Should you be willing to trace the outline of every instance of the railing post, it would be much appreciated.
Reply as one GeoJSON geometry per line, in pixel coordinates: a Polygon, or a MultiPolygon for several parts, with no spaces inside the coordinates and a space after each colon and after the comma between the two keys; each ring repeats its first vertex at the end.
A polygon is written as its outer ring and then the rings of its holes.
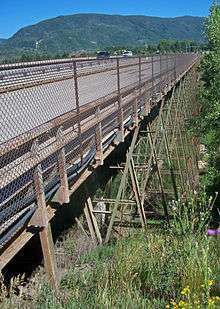
{"type": "Polygon", "coordinates": [[[139,56],[138,61],[139,59],[138,63],[139,73],[139,92],[141,95],[141,79],[142,81],[141,74],[142,73],[141,70],[142,70],[141,63],[141,56],[139,56]]]}
{"type": "Polygon", "coordinates": [[[74,78],[75,96],[76,103],[77,121],[78,133],[80,148],[80,154],[81,164],[83,160],[82,137],[81,134],[80,110],[79,95],[78,82],[77,71],[76,60],[74,60],[73,63],[74,74],[74,78]]]}
{"type": "MultiPolygon", "coordinates": [[[[66,165],[65,148],[63,147],[62,147],[59,152],[58,157],[58,169],[60,180],[60,187],[58,191],[58,195],[57,200],[60,204],[69,203],[70,199],[69,194],[68,180],[67,176],[66,165]]],[[[62,132],[62,128],[60,128],[57,133],[57,140],[59,143],[61,147],[62,145],[62,136],[63,136],[62,132]]]]}
{"type": "Polygon", "coordinates": [[[95,131],[96,149],[96,157],[95,157],[97,162],[101,165],[103,165],[103,155],[102,138],[102,131],[100,115],[100,107],[98,106],[96,110],[96,115],[97,123],[95,131]]]}
{"type": "Polygon", "coordinates": [[[174,81],[176,81],[177,77],[177,70],[176,72],[177,68],[177,56],[175,55],[177,55],[175,52],[174,57],[174,81]]]}
{"type": "Polygon", "coordinates": [[[34,184],[37,204],[38,208],[37,210],[37,214],[33,223],[33,225],[40,227],[40,239],[43,255],[45,268],[50,282],[54,289],[58,291],[58,286],[57,267],[55,257],[54,247],[50,225],[47,212],[46,205],[44,190],[43,179],[41,166],[40,164],[35,168],[34,175],[34,184]]]}
{"type": "Polygon", "coordinates": [[[142,82],[142,68],[141,57],[139,57],[139,86],[140,92],[139,90],[140,97],[142,100],[141,105],[144,117],[145,116],[147,116],[149,114],[150,110],[150,102],[148,97],[149,91],[147,88],[148,84],[146,83],[143,84],[142,87],[140,87],[140,86],[142,82]],[[141,97],[141,88],[143,88],[144,90],[141,97]]]}
{"type": "MultiPolygon", "coordinates": [[[[142,74],[141,76],[142,72],[142,69],[141,56],[139,56],[138,66],[139,76],[139,95],[140,105],[141,111],[143,111],[145,115],[145,104],[146,90],[141,96],[142,90],[142,74]]],[[[144,90],[144,87],[143,88],[144,90]]]]}
{"type": "Polygon", "coordinates": [[[118,119],[119,135],[119,139],[122,143],[124,140],[124,134],[123,117],[122,99],[120,85],[120,67],[119,58],[116,59],[117,63],[117,83],[118,101],[118,119]]]}
{"type": "Polygon", "coordinates": [[[151,58],[151,62],[152,74],[152,98],[153,100],[154,90],[154,57],[152,54],[151,58]]]}
{"type": "Polygon", "coordinates": [[[139,91],[135,90],[135,97],[133,105],[133,123],[135,127],[138,125],[138,101],[139,91]]]}
{"type": "Polygon", "coordinates": [[[160,52],[159,59],[159,64],[160,78],[160,93],[162,90],[162,84],[163,78],[162,73],[163,75],[162,68],[162,56],[160,52]]]}

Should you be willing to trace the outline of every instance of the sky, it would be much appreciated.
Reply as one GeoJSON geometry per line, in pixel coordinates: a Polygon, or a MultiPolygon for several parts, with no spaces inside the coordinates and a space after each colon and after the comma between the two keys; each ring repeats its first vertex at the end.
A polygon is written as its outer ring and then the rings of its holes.
{"type": "Polygon", "coordinates": [[[79,13],[102,13],[111,14],[134,15],[141,15],[167,17],[173,17],[186,15],[197,16],[207,16],[212,0],[130,0],[68,0],[0,0],[0,38],[7,38],[11,36],[22,27],[34,24],[42,20],[62,15],[69,15],[79,13]]]}

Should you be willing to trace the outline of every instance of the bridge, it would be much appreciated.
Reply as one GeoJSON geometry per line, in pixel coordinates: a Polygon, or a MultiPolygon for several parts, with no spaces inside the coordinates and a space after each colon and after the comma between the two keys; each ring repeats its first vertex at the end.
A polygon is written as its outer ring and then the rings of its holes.
{"type": "MultiPolygon", "coordinates": [[[[105,60],[87,59],[81,60],[67,59],[0,65],[0,163],[0,271],[34,235],[39,232],[46,270],[53,285],[57,286],[56,270],[50,224],[51,219],[57,211],[51,206],[54,201],[60,205],[70,202],[70,197],[97,167],[104,164],[105,159],[129,136],[133,136],[125,164],[114,168],[123,169],[123,174],[112,212],[106,209],[103,213],[112,215],[110,221],[105,241],[109,240],[117,210],[122,200],[122,193],[129,173],[134,194],[134,202],[129,201],[123,197],[123,204],[136,204],[143,228],[146,223],[147,213],[144,208],[145,198],[140,194],[148,189],[155,194],[159,191],[164,211],[165,219],[169,221],[167,206],[167,195],[172,196],[168,187],[167,191],[162,184],[161,154],[164,149],[174,191],[174,199],[179,197],[178,189],[182,186],[181,194],[185,193],[187,186],[193,185],[196,175],[192,166],[197,164],[191,155],[195,155],[196,147],[184,149],[182,140],[182,155],[178,157],[180,185],[174,178],[177,168],[173,171],[171,157],[176,148],[172,145],[177,142],[176,129],[179,133],[183,131],[180,127],[198,108],[195,101],[196,71],[195,67],[199,60],[199,54],[166,54],[148,57],[112,58],[105,60]],[[138,137],[144,131],[148,137],[148,142],[144,141],[149,150],[142,180],[143,188],[141,189],[135,169],[139,171],[144,168],[137,159],[144,153],[140,148],[136,153],[138,137]],[[147,185],[155,165],[158,179],[153,188],[147,185]],[[170,147],[168,133],[162,128],[171,130],[170,147]],[[189,165],[182,166],[183,156],[186,162],[191,161],[189,165]],[[157,145],[163,145],[163,149],[157,149],[157,145]]],[[[93,215],[99,211],[93,210],[89,197],[85,212],[92,238],[97,238],[98,244],[103,241],[93,215]]],[[[113,203],[106,197],[104,203],[113,203]]],[[[188,139],[180,134],[180,139],[188,139]]]]}

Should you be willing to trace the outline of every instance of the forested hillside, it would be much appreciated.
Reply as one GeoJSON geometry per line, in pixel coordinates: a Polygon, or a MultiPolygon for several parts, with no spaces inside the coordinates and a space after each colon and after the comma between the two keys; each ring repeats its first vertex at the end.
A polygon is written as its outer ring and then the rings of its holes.
{"type": "Polygon", "coordinates": [[[134,46],[138,46],[148,44],[157,43],[162,40],[191,40],[204,41],[203,30],[204,18],[187,16],[174,18],[165,18],[141,16],[125,16],[115,15],[93,14],[75,14],[77,15],[62,16],[46,20],[34,25],[22,28],[10,38],[0,45],[0,56],[20,53],[24,51],[38,51],[50,53],[56,53],[70,52],[84,49],[87,50],[96,50],[111,46],[125,45],[134,46]]]}

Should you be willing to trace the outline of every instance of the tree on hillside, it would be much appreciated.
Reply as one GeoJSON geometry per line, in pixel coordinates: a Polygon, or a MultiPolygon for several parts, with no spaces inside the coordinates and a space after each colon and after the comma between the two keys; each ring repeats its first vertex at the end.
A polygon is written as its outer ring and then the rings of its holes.
{"type": "Polygon", "coordinates": [[[196,128],[200,135],[201,142],[205,144],[207,148],[208,160],[209,165],[208,170],[204,178],[204,183],[207,187],[210,193],[214,193],[215,191],[219,191],[220,187],[220,110],[220,3],[215,1],[210,10],[210,14],[207,20],[206,27],[206,31],[209,48],[209,52],[204,57],[201,64],[202,83],[200,99],[202,107],[202,111],[196,122],[196,128]]]}

